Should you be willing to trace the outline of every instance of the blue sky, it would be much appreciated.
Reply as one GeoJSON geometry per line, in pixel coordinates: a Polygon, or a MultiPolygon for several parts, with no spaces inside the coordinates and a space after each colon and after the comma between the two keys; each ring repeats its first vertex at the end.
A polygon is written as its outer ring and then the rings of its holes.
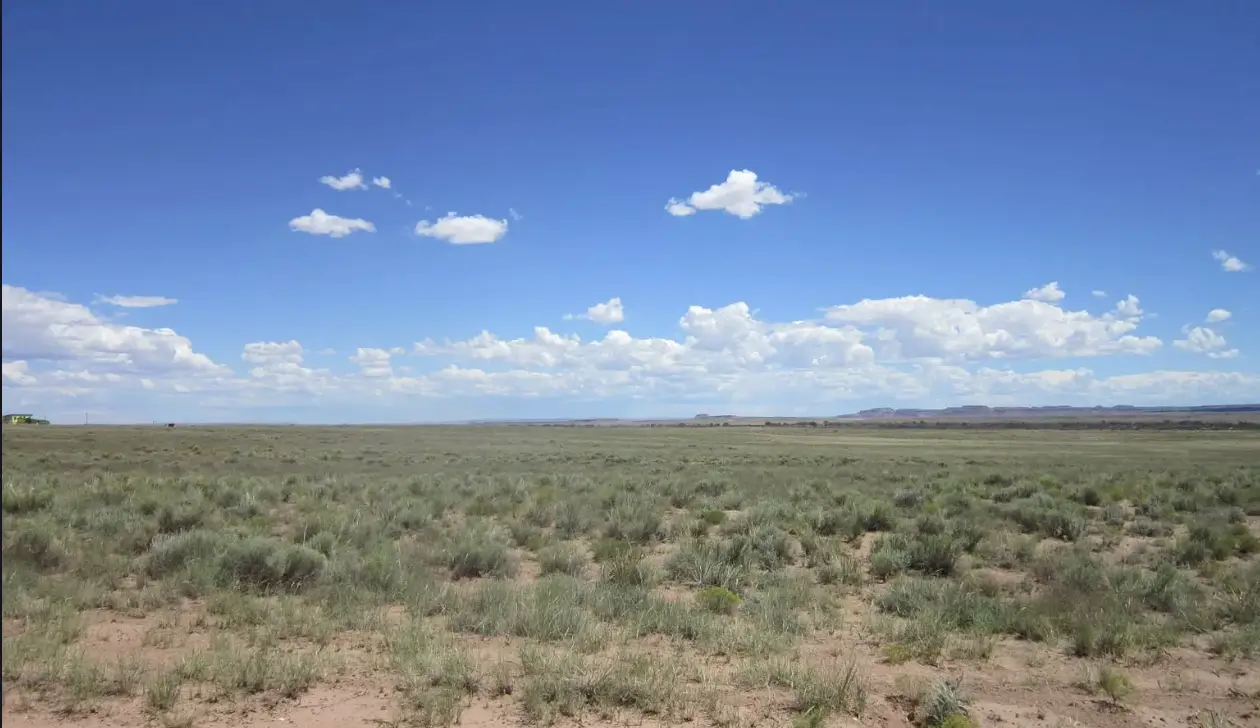
{"type": "Polygon", "coordinates": [[[3,5],[4,405],[68,421],[229,420],[337,422],[569,416],[684,416],[700,411],[823,415],[874,406],[1072,403],[1196,404],[1260,400],[1260,294],[1252,264],[1260,264],[1260,4],[1240,0],[1194,5],[1181,2],[597,3],[188,3],[16,0],[3,5]]]}

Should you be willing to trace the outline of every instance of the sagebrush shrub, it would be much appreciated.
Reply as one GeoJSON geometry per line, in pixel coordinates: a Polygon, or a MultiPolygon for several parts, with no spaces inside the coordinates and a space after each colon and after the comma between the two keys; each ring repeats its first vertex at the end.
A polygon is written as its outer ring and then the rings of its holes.
{"type": "Polygon", "coordinates": [[[200,530],[196,530],[168,536],[160,536],[154,539],[149,551],[146,570],[151,577],[163,578],[198,562],[209,562],[215,560],[226,547],[227,539],[215,532],[200,530]]]}
{"type": "Polygon", "coordinates": [[[284,544],[275,540],[262,537],[252,537],[230,543],[219,559],[218,580],[221,584],[243,586],[266,590],[273,589],[292,591],[311,585],[320,577],[327,564],[327,559],[320,552],[304,546],[284,544]]]}
{"type": "Polygon", "coordinates": [[[623,586],[649,586],[656,582],[656,572],[652,565],[645,560],[638,549],[621,552],[614,556],[604,561],[601,570],[601,579],[608,583],[623,586]]]}
{"type": "Polygon", "coordinates": [[[559,573],[577,577],[581,576],[585,569],[587,562],[586,554],[576,546],[566,543],[548,547],[539,552],[539,562],[542,575],[559,573]]]}
{"type": "Polygon", "coordinates": [[[921,536],[914,542],[909,552],[908,561],[909,568],[931,575],[948,576],[954,573],[958,559],[962,552],[961,544],[952,536],[944,534],[921,536]]]}
{"type": "Polygon", "coordinates": [[[458,538],[448,547],[446,561],[452,577],[456,579],[489,576],[510,577],[515,575],[519,564],[506,544],[487,533],[479,531],[471,531],[458,538]]]}
{"type": "Polygon", "coordinates": [[[31,528],[25,527],[12,529],[6,528],[3,551],[6,562],[14,561],[27,564],[41,571],[51,571],[61,566],[66,558],[66,553],[61,543],[45,528],[31,528]]]}

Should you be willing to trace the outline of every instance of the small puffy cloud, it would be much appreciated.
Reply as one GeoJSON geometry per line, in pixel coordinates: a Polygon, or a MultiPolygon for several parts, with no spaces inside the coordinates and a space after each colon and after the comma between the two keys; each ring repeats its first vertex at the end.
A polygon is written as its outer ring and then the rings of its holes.
{"type": "Polygon", "coordinates": [[[320,178],[319,182],[335,190],[342,191],[357,189],[366,189],[366,185],[361,170],[356,169],[340,177],[331,175],[327,175],[320,178]]]}
{"type": "Polygon", "coordinates": [[[1213,258],[1221,264],[1221,268],[1227,272],[1244,272],[1251,269],[1251,265],[1234,256],[1223,250],[1215,250],[1212,254],[1213,258]]]}
{"type": "Polygon", "coordinates": [[[1130,293],[1126,298],[1117,302],[1116,307],[1116,312],[1121,316],[1125,318],[1134,318],[1141,317],[1144,312],[1140,305],[1140,299],[1130,293]]]}
{"type": "Polygon", "coordinates": [[[671,198],[667,203],[665,209],[670,214],[678,217],[694,215],[697,212],[695,208],[675,198],[671,198]]]}
{"type": "Polygon", "coordinates": [[[667,202],[665,209],[673,216],[686,216],[707,210],[721,210],[745,220],[761,212],[763,206],[788,204],[795,196],[783,193],[772,185],[758,180],[757,174],[750,170],[731,170],[724,182],[713,185],[707,190],[694,192],[684,200],[672,198],[667,202]]]}
{"type": "Polygon", "coordinates": [[[624,321],[624,309],[620,297],[615,297],[605,302],[596,304],[588,308],[584,314],[569,314],[564,317],[568,320],[577,319],[583,319],[598,323],[607,324],[618,323],[624,321]]]}
{"type": "Polygon", "coordinates": [[[1091,292],[1092,296],[1099,298],[1104,298],[1108,295],[1106,291],[1100,289],[1096,289],[1091,292]]]}
{"type": "Polygon", "coordinates": [[[354,355],[350,356],[351,361],[359,365],[361,371],[364,376],[376,378],[383,377],[391,377],[393,373],[391,365],[391,351],[378,348],[367,348],[359,347],[354,355]]]}
{"type": "Polygon", "coordinates": [[[105,296],[98,294],[95,298],[96,303],[111,305],[124,308],[148,308],[172,305],[178,303],[178,299],[158,296],[125,296],[121,295],[105,296]]]}
{"type": "Polygon", "coordinates": [[[1205,319],[1207,323],[1217,323],[1225,321],[1231,318],[1232,315],[1230,311],[1218,308],[1210,310],[1205,319]]]}
{"type": "Polygon", "coordinates": [[[303,359],[303,347],[297,340],[291,340],[287,342],[258,342],[245,344],[241,358],[248,363],[259,364],[289,363],[300,364],[303,359]]]}
{"type": "Polygon", "coordinates": [[[1213,330],[1205,327],[1196,326],[1183,329],[1186,338],[1174,341],[1173,345],[1177,348],[1190,352],[1204,354],[1211,358],[1232,358],[1238,356],[1239,350],[1229,348],[1226,338],[1213,330]]]}
{"type": "Polygon", "coordinates": [[[376,229],[373,223],[362,219],[345,218],[327,213],[323,209],[316,208],[308,215],[295,218],[288,223],[292,231],[318,235],[323,235],[338,238],[346,236],[358,231],[375,233],[376,229]]]}
{"type": "Polygon", "coordinates": [[[1041,287],[1032,289],[1026,292],[1023,297],[1024,299],[1048,302],[1058,302],[1065,298],[1066,294],[1059,287],[1057,281],[1052,281],[1041,287]]]}
{"type": "Polygon", "coordinates": [[[504,237],[508,230],[507,220],[497,220],[480,215],[460,216],[450,211],[447,215],[432,223],[426,220],[419,221],[415,228],[416,234],[442,240],[455,245],[493,243],[504,237]]]}
{"type": "Polygon", "coordinates": [[[372,184],[378,188],[387,189],[391,189],[392,182],[387,176],[379,176],[372,179],[372,184]]]}

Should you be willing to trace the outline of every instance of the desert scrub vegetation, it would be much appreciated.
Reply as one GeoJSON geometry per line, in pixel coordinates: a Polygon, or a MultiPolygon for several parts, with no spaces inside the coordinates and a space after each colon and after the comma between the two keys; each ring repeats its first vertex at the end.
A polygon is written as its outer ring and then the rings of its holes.
{"type": "MultiPolygon", "coordinates": [[[[1091,676],[1157,668],[1174,647],[1236,671],[1260,655],[1260,441],[1255,433],[776,431],[771,428],[9,428],[4,430],[3,513],[4,684],[58,710],[133,700],[155,720],[171,721],[192,702],[217,693],[273,705],[350,675],[394,685],[399,720],[426,725],[452,725],[474,701],[504,701],[531,723],[568,717],[646,714],[683,721],[743,690],[776,696],[767,704],[797,725],[823,725],[832,717],[896,708],[872,670],[926,670],[935,676],[915,698],[914,721],[962,727],[974,722],[954,673],[991,670],[994,651],[1053,651],[1091,676]],[[127,654],[104,651],[124,634],[127,654]]],[[[1081,682],[1116,705],[1135,699],[1120,679],[1081,682]]]]}

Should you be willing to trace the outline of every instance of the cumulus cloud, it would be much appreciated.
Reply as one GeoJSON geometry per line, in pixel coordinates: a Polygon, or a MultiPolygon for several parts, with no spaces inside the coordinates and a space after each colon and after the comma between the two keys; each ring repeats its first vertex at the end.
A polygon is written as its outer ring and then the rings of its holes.
{"type": "Polygon", "coordinates": [[[391,364],[391,351],[378,348],[366,348],[359,347],[349,360],[359,365],[361,371],[364,376],[373,378],[388,377],[393,375],[391,364]]]}
{"type": "Polygon", "coordinates": [[[7,361],[0,364],[0,372],[6,385],[24,386],[33,384],[37,381],[35,377],[30,374],[28,362],[21,360],[11,362],[7,361]]]}
{"type": "Polygon", "coordinates": [[[620,297],[614,297],[605,302],[596,304],[590,307],[582,314],[569,314],[565,316],[565,320],[583,319],[598,323],[609,324],[622,322],[624,318],[624,310],[620,297]]]}
{"type": "Polygon", "coordinates": [[[1225,309],[1217,308],[1209,311],[1204,320],[1208,323],[1219,323],[1230,319],[1232,315],[1231,312],[1225,309]]]}
{"type": "MultiPolygon", "coordinates": [[[[82,305],[6,284],[3,316],[5,408],[45,412],[107,409],[150,412],[162,420],[182,406],[189,419],[265,420],[271,412],[306,412],[307,421],[345,421],[347,412],[392,412],[394,418],[435,419],[475,416],[478,404],[504,398],[564,401],[580,407],[632,402],[649,414],[712,405],[739,411],[831,413],[878,405],[1098,403],[1192,403],[1253,400],[1260,396],[1260,375],[1253,373],[1144,370],[1102,378],[1076,360],[1069,366],[1037,366],[1029,361],[1151,353],[1160,341],[1137,333],[1141,318],[1122,318],[1114,312],[1097,316],[1030,299],[985,305],[962,299],[938,299],[922,296],[866,300],[829,307],[823,320],[771,321],[743,301],[716,307],[693,305],[680,312],[673,334],[640,337],[618,327],[590,339],[537,327],[521,337],[483,331],[468,338],[421,341],[413,346],[419,366],[394,366],[404,347],[354,348],[352,370],[336,372],[308,365],[301,342],[281,339],[243,344],[236,369],[213,363],[172,330],[120,326],[100,319],[82,305]],[[1016,369],[1005,362],[1024,359],[1016,369]]],[[[1178,348],[1224,359],[1235,355],[1216,331],[1188,329],[1178,348]]],[[[537,412],[545,417],[555,404],[539,403],[537,412]]]]}
{"type": "Polygon", "coordinates": [[[326,213],[323,209],[316,208],[308,215],[295,218],[288,223],[292,231],[318,235],[323,235],[338,238],[346,236],[358,231],[367,232],[376,232],[374,224],[366,220],[353,218],[346,218],[326,213]]]}
{"type": "Polygon", "coordinates": [[[148,328],[122,325],[103,320],[85,306],[27,290],[21,287],[3,284],[3,352],[5,361],[87,363],[122,371],[158,371],[213,372],[220,368],[206,356],[194,351],[188,339],[167,328],[148,328]]]}
{"type": "Polygon", "coordinates": [[[1212,254],[1213,258],[1220,263],[1222,270],[1229,272],[1243,272],[1251,270],[1251,265],[1234,256],[1223,250],[1215,250],[1212,254]]]}
{"type": "Polygon", "coordinates": [[[480,215],[460,216],[450,211],[447,215],[432,223],[426,220],[420,221],[415,227],[416,234],[442,240],[455,245],[494,243],[501,239],[508,231],[508,224],[506,220],[497,220],[480,215]]]}
{"type": "Polygon", "coordinates": [[[500,362],[523,367],[559,368],[568,371],[570,379],[601,371],[616,380],[626,378],[663,377],[660,387],[687,376],[708,375],[726,378],[747,370],[769,370],[777,367],[867,365],[874,359],[857,330],[801,322],[778,324],[759,321],[745,302],[714,309],[693,305],[677,322],[684,337],[681,341],[669,338],[636,338],[624,330],[614,329],[598,339],[585,341],[578,335],[559,335],[544,327],[535,327],[532,338],[504,339],[485,331],[470,339],[438,343],[428,340],[416,344],[415,353],[428,356],[445,356],[463,360],[500,362]]]}
{"type": "Polygon", "coordinates": [[[785,194],[772,185],[758,180],[757,174],[750,170],[731,170],[724,182],[713,185],[706,190],[694,192],[686,199],[670,198],[665,208],[669,214],[676,216],[688,216],[704,210],[721,210],[744,220],[756,215],[767,205],[784,205],[795,199],[793,195],[785,194]]]}
{"type": "Polygon", "coordinates": [[[178,303],[178,299],[158,296],[126,296],[122,295],[106,296],[98,294],[93,301],[97,303],[126,308],[148,308],[172,305],[178,303]]]}
{"type": "Polygon", "coordinates": [[[694,215],[697,209],[675,198],[671,198],[667,203],[665,209],[671,215],[679,217],[694,215]]]}
{"type": "Polygon", "coordinates": [[[251,365],[247,378],[232,380],[224,383],[224,396],[259,398],[261,393],[320,395],[338,390],[342,385],[329,370],[307,367],[304,360],[306,350],[298,340],[254,342],[244,345],[241,359],[251,365]]]}
{"type": "Polygon", "coordinates": [[[1176,340],[1173,343],[1175,347],[1190,352],[1204,354],[1211,358],[1235,358],[1239,353],[1238,349],[1229,348],[1226,338],[1211,328],[1196,326],[1183,328],[1184,339],[1176,340]]]}
{"type": "Polygon", "coordinates": [[[331,175],[326,175],[320,178],[319,182],[335,190],[342,191],[357,189],[366,189],[367,187],[364,181],[364,176],[360,169],[355,169],[340,177],[331,175]]]}
{"type": "Polygon", "coordinates": [[[1140,300],[1136,296],[1129,294],[1126,298],[1117,302],[1116,307],[1116,313],[1125,318],[1139,318],[1145,313],[1140,306],[1140,300]]]}
{"type": "Polygon", "coordinates": [[[871,331],[874,343],[883,357],[895,359],[932,357],[947,360],[975,360],[1098,356],[1116,354],[1150,354],[1162,344],[1157,337],[1132,334],[1139,325],[1138,318],[1120,319],[1111,315],[1095,316],[1085,311],[1070,311],[1050,303],[1030,299],[984,306],[967,299],[938,299],[920,295],[876,300],[867,299],[854,304],[835,306],[824,310],[828,320],[856,325],[871,331]]]}
{"type": "Polygon", "coordinates": [[[246,362],[256,364],[302,363],[304,353],[302,345],[297,340],[291,340],[287,342],[258,342],[246,344],[243,348],[242,359],[246,362]]]}
{"type": "Polygon", "coordinates": [[[1026,292],[1023,297],[1025,299],[1049,302],[1051,303],[1061,301],[1066,296],[1065,292],[1060,289],[1057,281],[1052,281],[1038,288],[1034,288],[1026,292]]]}
{"type": "Polygon", "coordinates": [[[1133,401],[1160,402],[1182,397],[1253,397],[1260,387],[1260,377],[1248,374],[1162,371],[1102,379],[1086,368],[1014,371],[989,364],[973,369],[971,361],[1151,352],[1159,340],[1129,335],[1135,322],[1046,310],[1058,308],[1042,302],[1024,301],[983,307],[967,302],[912,297],[861,302],[839,309],[837,318],[859,323],[832,325],[809,322],[775,323],[761,320],[745,302],[715,308],[691,306],[678,321],[682,338],[638,338],[618,329],[590,341],[538,327],[527,337],[507,338],[485,331],[469,339],[419,342],[416,354],[456,362],[423,380],[406,385],[413,388],[473,387],[507,397],[508,391],[531,397],[575,395],[607,396],[628,392],[640,397],[683,398],[706,396],[728,402],[830,401],[873,397],[885,401],[915,401],[932,396],[951,401],[995,403],[1133,401]],[[965,344],[953,344],[962,332],[965,344]],[[904,355],[917,346],[916,357],[904,355]]]}
{"type": "Polygon", "coordinates": [[[387,189],[391,189],[392,182],[389,177],[383,176],[379,176],[372,179],[372,184],[378,188],[387,189]]]}

